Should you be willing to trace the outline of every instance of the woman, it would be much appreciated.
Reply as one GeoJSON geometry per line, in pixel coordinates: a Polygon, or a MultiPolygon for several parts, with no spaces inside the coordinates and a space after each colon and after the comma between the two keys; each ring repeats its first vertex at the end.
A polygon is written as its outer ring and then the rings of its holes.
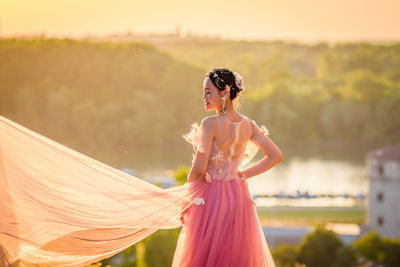
{"type": "Polygon", "coordinates": [[[275,266],[272,258],[255,209],[254,203],[248,190],[246,180],[269,169],[284,159],[278,147],[265,134],[265,128],[260,129],[255,123],[236,111],[232,101],[237,99],[238,94],[243,90],[243,81],[240,75],[224,68],[217,68],[207,73],[203,86],[205,107],[207,111],[216,111],[217,115],[204,118],[200,127],[194,126],[191,132],[184,137],[193,144],[196,153],[187,181],[204,181],[210,184],[206,190],[185,213],[184,222],[178,242],[174,257],[173,266],[179,267],[186,266],[196,267],[207,266],[241,266],[246,267],[275,266]],[[251,167],[241,171],[239,170],[251,157],[245,149],[249,141],[258,146],[267,156],[251,167]]]}
{"type": "Polygon", "coordinates": [[[0,115],[0,266],[83,266],[117,254],[160,229],[168,229],[183,226],[174,257],[173,266],[275,266],[272,259],[247,187],[246,179],[265,171],[282,160],[282,153],[267,136],[265,127],[258,128],[254,122],[239,114],[234,108],[232,102],[243,89],[243,82],[239,75],[225,69],[213,69],[204,80],[204,97],[207,111],[215,110],[219,114],[204,119],[199,127],[195,123],[191,132],[184,137],[193,144],[196,153],[186,185],[163,189],[104,164],[30,130],[0,115]],[[268,156],[250,168],[238,171],[257,151],[258,147],[268,156]]]}

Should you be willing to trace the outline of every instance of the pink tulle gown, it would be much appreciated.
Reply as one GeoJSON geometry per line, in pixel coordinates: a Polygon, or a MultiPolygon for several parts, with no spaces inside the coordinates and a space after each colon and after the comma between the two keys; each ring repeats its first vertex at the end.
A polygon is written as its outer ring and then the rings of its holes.
{"type": "MultiPolygon", "coordinates": [[[[223,117],[215,117],[218,122],[218,133],[213,142],[205,181],[190,182],[167,189],[163,189],[107,165],[41,135],[0,115],[0,266],[70,266],[81,267],[112,256],[124,250],[160,229],[176,228],[183,225],[174,256],[173,266],[209,267],[234,266],[252,267],[275,266],[259,222],[254,204],[247,188],[247,183],[236,176],[236,171],[253,157],[258,148],[248,141],[251,134],[251,121],[246,118],[236,124],[223,117]]],[[[184,136],[198,150],[203,150],[202,125],[193,124],[191,132],[184,136]]]]}
{"type": "MultiPolygon", "coordinates": [[[[178,241],[173,262],[174,267],[254,267],[271,267],[275,265],[257,215],[255,204],[249,192],[247,182],[240,179],[237,175],[237,171],[246,164],[258,149],[248,141],[252,134],[251,121],[245,117],[240,122],[233,122],[223,116],[213,116],[217,121],[218,128],[217,133],[213,141],[204,183],[209,183],[207,188],[184,213],[184,223],[178,241]]],[[[186,140],[193,144],[195,151],[205,150],[202,138],[202,127],[194,124],[190,133],[184,136],[186,140]]],[[[260,130],[267,134],[267,129],[263,126],[260,130]]]]}

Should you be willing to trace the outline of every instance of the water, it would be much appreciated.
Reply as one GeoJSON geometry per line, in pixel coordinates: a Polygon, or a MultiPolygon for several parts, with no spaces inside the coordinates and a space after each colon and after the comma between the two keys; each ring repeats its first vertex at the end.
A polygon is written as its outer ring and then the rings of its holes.
{"type": "MultiPolygon", "coordinates": [[[[342,153],[328,154],[316,153],[315,156],[309,155],[301,157],[285,157],[285,160],[267,171],[257,176],[248,179],[249,189],[252,195],[262,195],[285,194],[295,195],[299,193],[307,193],[311,195],[319,195],[323,194],[332,195],[340,195],[347,194],[351,196],[356,196],[360,194],[367,195],[368,191],[368,174],[363,152],[357,153],[356,157],[348,158],[351,152],[339,151],[342,153]]],[[[191,146],[186,149],[178,149],[169,151],[168,155],[163,152],[146,151],[150,154],[140,153],[135,158],[127,157],[133,164],[126,163],[123,167],[129,167],[135,169],[139,178],[146,178],[156,176],[167,176],[179,165],[191,166],[191,146]]],[[[274,206],[278,205],[299,206],[344,206],[365,205],[365,201],[361,202],[352,198],[338,197],[334,198],[330,196],[307,199],[257,198],[256,202],[258,206],[274,206]]],[[[255,159],[246,166],[250,166],[262,158],[262,156],[260,152],[255,159]]]]}
{"type": "Polygon", "coordinates": [[[303,191],[307,191],[311,194],[344,194],[346,193],[351,195],[366,194],[368,189],[368,175],[366,166],[335,160],[330,160],[315,158],[309,159],[294,159],[285,165],[277,165],[266,172],[251,178],[248,180],[249,188],[252,194],[273,194],[283,192],[290,194],[296,194],[296,190],[303,191]]]}
{"type": "Polygon", "coordinates": [[[300,196],[307,192],[310,195],[343,195],[338,197],[327,196],[312,198],[301,198],[297,199],[269,197],[256,199],[257,206],[269,207],[274,206],[307,206],[311,207],[332,206],[341,207],[362,206],[366,206],[366,198],[360,199],[356,197],[344,197],[346,194],[350,196],[366,196],[368,192],[368,174],[366,165],[336,160],[329,160],[317,158],[310,158],[308,159],[294,159],[285,165],[277,165],[266,172],[252,178],[248,179],[249,189],[252,194],[269,195],[277,194],[282,195],[300,196]]]}

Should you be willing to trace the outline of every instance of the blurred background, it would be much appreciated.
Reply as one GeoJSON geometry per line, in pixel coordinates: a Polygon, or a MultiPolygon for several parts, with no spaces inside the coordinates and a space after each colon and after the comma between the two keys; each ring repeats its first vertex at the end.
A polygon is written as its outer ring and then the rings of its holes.
{"type": "MultiPolygon", "coordinates": [[[[114,167],[162,187],[169,187],[185,183],[192,159],[192,148],[182,137],[193,123],[213,114],[205,112],[202,98],[202,85],[205,74],[210,68],[223,66],[242,74],[245,85],[238,111],[269,129],[269,137],[279,146],[285,157],[284,161],[268,171],[248,181],[266,237],[278,266],[400,266],[400,15],[400,2],[396,0],[304,0],[196,1],[98,1],[2,0],[0,4],[0,114],[52,139],[114,167]]],[[[99,266],[170,266],[180,228],[159,231],[121,253],[95,264],[99,266]]],[[[248,166],[264,156],[260,151],[248,166]]]]}

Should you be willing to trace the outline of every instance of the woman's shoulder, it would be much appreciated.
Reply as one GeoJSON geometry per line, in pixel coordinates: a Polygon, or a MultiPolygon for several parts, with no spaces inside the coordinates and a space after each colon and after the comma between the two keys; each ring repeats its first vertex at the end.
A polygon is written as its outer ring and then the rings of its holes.
{"type": "Polygon", "coordinates": [[[206,116],[208,117],[204,117],[201,122],[201,124],[208,126],[211,125],[215,124],[218,118],[216,117],[218,116],[206,116]]]}
{"type": "Polygon", "coordinates": [[[258,127],[258,124],[255,120],[248,117],[244,115],[240,115],[244,117],[243,118],[247,120],[251,125],[252,123],[252,126],[258,127]]]}
{"type": "Polygon", "coordinates": [[[256,132],[257,132],[263,135],[269,135],[269,132],[267,127],[263,124],[259,125],[255,120],[248,119],[249,122],[251,126],[253,133],[256,132]]]}
{"type": "Polygon", "coordinates": [[[210,116],[203,118],[201,122],[201,126],[200,127],[207,131],[216,132],[218,127],[218,121],[217,123],[218,118],[215,116],[210,116]]]}

